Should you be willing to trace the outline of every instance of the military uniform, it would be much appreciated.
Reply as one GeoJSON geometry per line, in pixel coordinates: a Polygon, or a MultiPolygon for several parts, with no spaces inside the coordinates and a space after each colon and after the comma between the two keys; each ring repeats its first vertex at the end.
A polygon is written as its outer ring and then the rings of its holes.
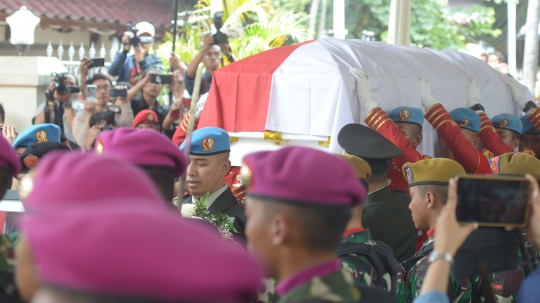
{"type": "Polygon", "coordinates": [[[373,239],[385,243],[391,247],[397,260],[400,262],[413,256],[416,250],[416,243],[418,232],[411,218],[411,212],[408,207],[411,199],[407,194],[393,191],[386,187],[371,193],[367,196],[362,216],[362,222],[365,227],[370,229],[373,239]]]}
{"type": "MultiPolygon", "coordinates": [[[[418,260],[409,271],[403,274],[404,285],[400,289],[398,295],[398,302],[405,302],[409,303],[419,296],[421,287],[427,270],[429,265],[427,254],[418,260]]],[[[467,279],[457,280],[451,275],[450,276],[447,292],[450,302],[459,303],[470,303],[472,298],[472,292],[471,281],[467,279]]],[[[420,251],[431,245],[434,240],[434,229],[430,234],[431,234],[427,241],[425,242],[420,251]]]]}
{"type": "Polygon", "coordinates": [[[342,238],[338,251],[343,268],[353,276],[355,286],[366,285],[366,286],[379,287],[395,295],[397,286],[395,278],[397,274],[397,262],[394,258],[391,248],[387,245],[381,242],[372,240],[370,230],[366,229],[358,231],[351,230],[349,234],[346,233],[342,238]],[[353,251],[360,246],[364,246],[373,255],[376,260],[372,260],[365,254],[358,253],[359,249],[354,252],[343,255],[339,252],[350,247],[349,251],[353,251]],[[379,272],[375,266],[373,261],[384,263],[384,261],[392,261],[394,264],[379,264],[385,267],[384,273],[379,272]],[[380,251],[384,251],[388,258],[387,260],[381,260],[375,251],[376,249],[380,251]],[[385,269],[390,266],[393,269],[385,269]]]}
{"type": "MultiPolygon", "coordinates": [[[[486,154],[491,157],[494,156],[498,156],[510,152],[514,151],[504,143],[501,138],[498,134],[492,122],[486,114],[482,111],[477,111],[481,121],[479,136],[481,140],[482,145],[486,150],[483,151],[486,156],[485,152],[489,151],[493,154],[486,154]]],[[[500,127],[500,120],[498,124],[500,127]]]]}
{"type": "Polygon", "coordinates": [[[394,122],[410,123],[418,125],[422,128],[423,115],[420,109],[409,107],[399,107],[387,113],[379,107],[377,107],[369,113],[364,120],[369,127],[382,135],[402,150],[403,155],[392,159],[393,162],[390,167],[388,173],[388,179],[391,181],[388,187],[393,190],[408,192],[408,185],[401,171],[403,164],[407,162],[415,162],[431,157],[419,153],[414,146],[404,138],[400,130],[394,122]]]}

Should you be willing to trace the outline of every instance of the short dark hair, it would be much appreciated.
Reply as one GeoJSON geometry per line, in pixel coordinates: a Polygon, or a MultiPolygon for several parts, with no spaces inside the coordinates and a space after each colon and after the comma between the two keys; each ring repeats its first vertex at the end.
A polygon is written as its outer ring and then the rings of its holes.
{"type": "Polygon", "coordinates": [[[92,76],[92,77],[88,79],[87,83],[89,84],[93,84],[95,82],[99,80],[107,80],[111,86],[113,85],[112,82],[111,78],[107,75],[102,73],[97,73],[92,76]]]}
{"type": "Polygon", "coordinates": [[[8,189],[10,189],[13,173],[13,169],[9,166],[2,166],[4,165],[0,166],[0,201],[8,189]]]}
{"type": "Polygon", "coordinates": [[[372,171],[372,174],[369,180],[369,183],[376,183],[385,182],[388,174],[388,170],[390,166],[389,162],[386,163],[370,164],[369,165],[372,171]]]}
{"type": "Polygon", "coordinates": [[[174,197],[175,172],[174,168],[167,166],[159,166],[139,165],[148,175],[152,180],[163,196],[166,201],[171,202],[174,197]]]}
{"type": "Polygon", "coordinates": [[[74,78],[75,80],[75,84],[78,85],[79,85],[79,82],[77,77],[72,73],[69,72],[66,72],[58,74],[59,76],[64,77],[70,76],[74,78]]]}
{"type": "Polygon", "coordinates": [[[295,223],[299,226],[303,240],[311,249],[322,251],[335,250],[340,243],[341,237],[351,216],[351,207],[309,207],[292,205],[288,205],[290,212],[294,217],[295,223]]]}
{"type": "Polygon", "coordinates": [[[85,293],[80,291],[70,290],[55,286],[47,285],[42,286],[48,290],[68,299],[73,302],[90,303],[168,303],[173,302],[163,300],[143,298],[136,298],[124,296],[97,294],[85,293]]]}
{"type": "Polygon", "coordinates": [[[427,192],[432,192],[438,196],[441,200],[444,206],[446,203],[448,195],[448,186],[442,185],[418,185],[419,187],[420,193],[423,197],[427,192]]]}
{"type": "Polygon", "coordinates": [[[5,123],[5,111],[2,104],[0,104],[0,115],[2,118],[3,123],[5,123]]]}

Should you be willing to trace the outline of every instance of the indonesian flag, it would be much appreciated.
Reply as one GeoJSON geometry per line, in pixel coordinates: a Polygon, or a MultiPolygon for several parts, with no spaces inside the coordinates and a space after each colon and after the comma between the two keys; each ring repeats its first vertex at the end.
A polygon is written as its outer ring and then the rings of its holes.
{"type": "MultiPolygon", "coordinates": [[[[270,50],[233,63],[214,72],[212,86],[198,127],[215,126],[220,127],[232,134],[260,133],[270,130],[301,137],[330,138],[329,152],[342,153],[337,141],[337,134],[344,125],[351,123],[362,123],[367,113],[363,112],[357,99],[355,79],[349,73],[349,67],[356,67],[370,75],[373,98],[386,112],[403,105],[421,108],[419,77],[428,79],[433,97],[450,111],[458,107],[467,107],[467,81],[477,79],[480,85],[483,104],[489,117],[502,113],[520,114],[512,101],[509,88],[505,84],[505,76],[477,58],[453,51],[440,51],[410,46],[391,45],[379,42],[326,38],[270,50]]],[[[424,120],[423,143],[419,148],[420,153],[436,156],[439,151],[435,146],[439,137],[428,122],[424,120]]],[[[524,88],[529,97],[533,96],[524,88]]]]}

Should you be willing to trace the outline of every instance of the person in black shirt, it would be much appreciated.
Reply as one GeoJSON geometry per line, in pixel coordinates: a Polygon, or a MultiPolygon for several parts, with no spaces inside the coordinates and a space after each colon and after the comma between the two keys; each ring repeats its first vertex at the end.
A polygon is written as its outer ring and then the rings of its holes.
{"type": "Polygon", "coordinates": [[[173,82],[170,86],[170,88],[173,92],[176,100],[172,106],[172,110],[167,106],[160,104],[157,99],[163,88],[162,84],[151,83],[150,79],[152,74],[158,74],[157,70],[150,70],[145,72],[143,77],[128,93],[128,100],[132,97],[131,106],[134,117],[141,111],[147,109],[153,110],[157,115],[162,130],[166,132],[173,129],[173,123],[178,117],[174,116],[179,114],[182,104],[181,91],[177,88],[181,86],[178,79],[179,72],[175,72],[173,76],[173,82]],[[140,94],[136,94],[140,91],[140,94]]]}

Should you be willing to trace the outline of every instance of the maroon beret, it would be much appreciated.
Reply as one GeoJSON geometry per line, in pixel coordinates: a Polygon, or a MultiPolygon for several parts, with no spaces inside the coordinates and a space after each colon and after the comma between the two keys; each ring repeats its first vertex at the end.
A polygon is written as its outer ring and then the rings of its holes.
{"type": "Polygon", "coordinates": [[[17,153],[11,145],[4,137],[0,135],[0,166],[7,166],[12,168],[14,177],[20,172],[21,166],[17,153]]]}
{"type": "MultiPolygon", "coordinates": [[[[125,208],[116,205],[100,208],[75,209],[60,214],[38,215],[26,214],[22,221],[22,231],[29,243],[33,257],[44,285],[86,293],[149,299],[171,302],[249,302],[255,295],[261,279],[261,266],[247,253],[219,235],[175,213],[150,207],[125,208]]],[[[126,199],[125,203],[129,204],[130,200],[126,199]]]]}
{"type": "Polygon", "coordinates": [[[165,206],[162,196],[154,186],[152,182],[143,171],[115,156],[102,156],[91,153],[82,154],[69,152],[56,152],[46,155],[40,163],[33,181],[33,187],[24,203],[25,209],[42,211],[63,210],[69,207],[91,204],[93,205],[118,200],[122,203],[135,204],[139,202],[147,204],[151,204],[155,207],[165,206]]]}
{"type": "Polygon", "coordinates": [[[244,159],[244,165],[241,171],[242,180],[247,189],[248,195],[275,199],[303,204],[310,204],[340,206],[355,206],[364,201],[366,197],[366,189],[357,179],[355,171],[346,161],[326,152],[306,147],[288,147],[273,151],[266,151],[249,154],[244,159]]]}
{"type": "Polygon", "coordinates": [[[162,134],[153,130],[144,130],[132,128],[119,128],[111,131],[101,133],[96,140],[95,151],[99,154],[113,154],[118,155],[137,165],[158,166],[165,166],[172,167],[175,171],[175,176],[178,177],[185,173],[187,166],[187,162],[186,158],[176,145],[175,146],[169,138],[162,134]]]}

